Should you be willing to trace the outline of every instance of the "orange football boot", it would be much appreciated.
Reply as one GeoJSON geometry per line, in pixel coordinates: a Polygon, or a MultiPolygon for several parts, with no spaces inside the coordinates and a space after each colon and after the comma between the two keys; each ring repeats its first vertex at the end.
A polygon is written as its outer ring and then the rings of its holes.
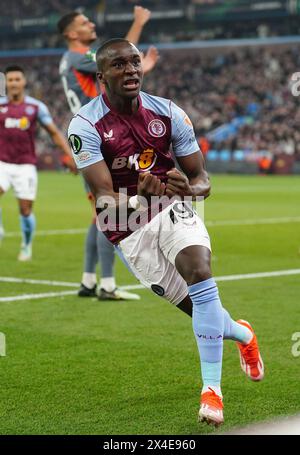
{"type": "Polygon", "coordinates": [[[208,387],[210,391],[204,392],[201,396],[201,406],[199,412],[199,422],[207,422],[207,424],[213,424],[216,428],[224,422],[223,413],[223,404],[222,399],[212,388],[208,387]]]}
{"type": "Polygon", "coordinates": [[[253,381],[261,381],[264,377],[264,365],[260,353],[257,341],[257,338],[249,322],[240,319],[236,322],[246,327],[253,333],[253,337],[251,341],[246,345],[238,342],[236,343],[239,350],[240,360],[241,367],[245,374],[253,381]]]}

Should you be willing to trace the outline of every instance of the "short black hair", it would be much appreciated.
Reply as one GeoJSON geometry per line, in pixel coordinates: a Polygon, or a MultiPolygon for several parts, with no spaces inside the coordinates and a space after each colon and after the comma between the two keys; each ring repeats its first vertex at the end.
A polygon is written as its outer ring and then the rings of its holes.
{"type": "Polygon", "coordinates": [[[114,38],[104,42],[98,49],[96,53],[96,59],[98,71],[102,69],[102,62],[106,55],[106,51],[112,46],[115,44],[119,43],[123,43],[132,44],[132,43],[124,38],[114,38]]]}
{"type": "Polygon", "coordinates": [[[11,65],[7,67],[6,68],[4,72],[6,74],[10,72],[12,72],[17,71],[22,73],[25,74],[24,71],[24,70],[21,66],[17,65],[11,65]]]}
{"type": "Polygon", "coordinates": [[[81,13],[77,11],[73,11],[71,12],[66,14],[62,17],[60,19],[57,23],[57,26],[59,33],[63,35],[67,27],[73,22],[75,18],[81,14],[81,13]]]}

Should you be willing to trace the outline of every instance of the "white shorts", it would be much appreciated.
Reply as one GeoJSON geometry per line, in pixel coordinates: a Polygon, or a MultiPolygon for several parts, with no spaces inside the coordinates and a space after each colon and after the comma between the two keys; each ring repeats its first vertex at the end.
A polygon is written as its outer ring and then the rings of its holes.
{"type": "Polygon", "coordinates": [[[120,242],[119,247],[133,272],[142,284],[153,291],[157,294],[165,298],[175,305],[179,304],[188,294],[188,288],[186,283],[175,267],[175,260],[178,253],[185,248],[189,246],[196,245],[204,246],[211,250],[210,239],[204,224],[200,217],[192,209],[190,205],[185,206],[180,202],[175,202],[158,214],[148,223],[120,242]]]}
{"type": "Polygon", "coordinates": [[[35,200],[37,191],[37,186],[38,182],[36,166],[29,164],[13,164],[0,161],[0,187],[4,192],[8,191],[11,186],[14,190],[15,195],[17,199],[31,200],[35,200]]]}

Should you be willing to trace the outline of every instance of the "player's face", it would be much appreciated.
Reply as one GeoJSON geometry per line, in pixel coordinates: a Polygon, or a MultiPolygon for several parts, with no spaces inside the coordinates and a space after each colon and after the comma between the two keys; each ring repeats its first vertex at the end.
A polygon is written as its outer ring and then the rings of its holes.
{"type": "Polygon", "coordinates": [[[20,71],[11,71],[6,74],[6,84],[7,92],[9,96],[17,96],[21,95],[24,91],[26,84],[26,80],[24,74],[20,71]]]}
{"type": "Polygon", "coordinates": [[[107,91],[114,95],[124,98],[136,98],[138,95],[141,88],[143,77],[143,73],[140,54],[138,50],[134,45],[125,43],[118,43],[107,50],[107,57],[104,59],[102,71],[98,75],[100,82],[105,84],[107,91]]]}
{"type": "Polygon", "coordinates": [[[95,29],[96,27],[94,23],[88,19],[85,15],[81,14],[75,18],[73,22],[71,31],[70,32],[75,39],[79,40],[82,44],[87,45],[89,45],[97,39],[97,35],[95,29]]]}

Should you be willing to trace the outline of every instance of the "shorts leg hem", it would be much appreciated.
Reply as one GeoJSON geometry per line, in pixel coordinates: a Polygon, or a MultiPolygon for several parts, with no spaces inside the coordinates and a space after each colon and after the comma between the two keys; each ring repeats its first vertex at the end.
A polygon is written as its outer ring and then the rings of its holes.
{"type": "Polygon", "coordinates": [[[193,245],[202,246],[207,248],[211,251],[211,245],[209,240],[205,241],[206,240],[200,240],[196,243],[195,240],[187,239],[180,242],[180,246],[173,247],[169,253],[168,255],[168,259],[175,267],[175,264],[176,256],[184,249],[190,246],[195,246],[193,245]]]}

